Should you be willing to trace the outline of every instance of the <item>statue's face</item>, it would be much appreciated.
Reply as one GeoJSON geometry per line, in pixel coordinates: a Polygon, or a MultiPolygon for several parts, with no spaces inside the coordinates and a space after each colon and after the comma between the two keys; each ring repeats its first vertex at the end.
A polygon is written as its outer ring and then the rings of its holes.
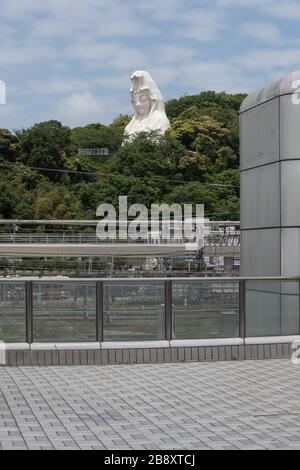
{"type": "Polygon", "coordinates": [[[151,108],[151,101],[149,96],[148,93],[135,93],[133,97],[133,104],[138,114],[143,117],[149,115],[151,108]]]}

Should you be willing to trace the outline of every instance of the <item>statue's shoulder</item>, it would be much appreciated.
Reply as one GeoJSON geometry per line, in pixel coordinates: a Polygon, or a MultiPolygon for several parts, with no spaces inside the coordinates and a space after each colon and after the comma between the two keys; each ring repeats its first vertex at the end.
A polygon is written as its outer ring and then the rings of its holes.
{"type": "Polygon", "coordinates": [[[164,131],[170,127],[170,122],[165,112],[160,111],[156,111],[152,114],[151,119],[151,126],[153,129],[154,130],[160,129],[164,130],[164,131]]]}
{"type": "Polygon", "coordinates": [[[134,127],[135,123],[135,118],[133,117],[130,121],[125,128],[125,133],[127,133],[127,134],[131,132],[134,127]]]}

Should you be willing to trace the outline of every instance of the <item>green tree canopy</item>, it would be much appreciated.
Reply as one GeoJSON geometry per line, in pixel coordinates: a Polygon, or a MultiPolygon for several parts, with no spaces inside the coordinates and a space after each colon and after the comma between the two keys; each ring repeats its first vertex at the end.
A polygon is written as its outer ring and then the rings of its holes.
{"type": "MultiPolygon", "coordinates": [[[[20,160],[30,167],[57,169],[64,169],[65,163],[71,154],[71,131],[67,126],[63,126],[60,122],[53,120],[39,123],[28,129],[24,130],[20,133],[20,141],[22,152],[20,160]]],[[[59,172],[48,173],[49,179],[58,180],[60,179],[59,172]]]]}
{"type": "Polygon", "coordinates": [[[18,142],[18,137],[9,130],[7,129],[0,129],[0,161],[5,162],[15,162],[20,150],[18,142]]]}
{"type": "Polygon", "coordinates": [[[83,127],[79,127],[72,129],[71,134],[72,141],[73,147],[73,151],[77,152],[77,148],[107,148],[111,151],[116,151],[120,146],[122,142],[123,132],[121,125],[115,125],[107,126],[100,124],[90,124],[83,127]]]}
{"type": "Polygon", "coordinates": [[[124,130],[130,119],[128,115],[119,115],[108,125],[97,123],[71,129],[54,120],[38,123],[29,128],[12,133],[6,129],[0,129],[0,163],[3,167],[0,178],[0,217],[11,218],[94,218],[99,204],[106,202],[117,206],[119,195],[127,195],[129,204],[140,202],[150,207],[152,203],[205,203],[206,214],[218,219],[239,218],[239,107],[245,95],[237,95],[209,91],[190,96],[184,96],[166,103],[166,110],[172,126],[163,137],[155,133],[141,133],[135,139],[123,141],[124,130]],[[106,147],[111,151],[109,157],[101,158],[78,155],[78,148],[95,148],[106,147]],[[60,171],[46,171],[47,168],[60,171]]]}

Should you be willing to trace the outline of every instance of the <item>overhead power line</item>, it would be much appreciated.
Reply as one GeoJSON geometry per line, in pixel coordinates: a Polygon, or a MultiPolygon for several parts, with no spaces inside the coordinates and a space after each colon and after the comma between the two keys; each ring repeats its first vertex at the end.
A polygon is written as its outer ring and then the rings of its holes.
{"type": "MultiPolygon", "coordinates": [[[[205,183],[197,181],[190,181],[169,179],[153,177],[138,177],[130,175],[126,175],[114,173],[107,173],[84,171],[73,170],[59,169],[38,167],[23,165],[23,168],[30,170],[60,173],[69,174],[75,174],[89,176],[113,177],[134,178],[138,180],[149,181],[149,180],[154,181],[161,182],[176,183],[185,184],[196,183],[203,186],[214,187],[225,187],[239,189],[240,187],[239,185],[235,185],[219,183],[205,183]]],[[[4,163],[0,163],[0,167],[9,168],[14,168],[17,166],[14,164],[4,163]]]]}

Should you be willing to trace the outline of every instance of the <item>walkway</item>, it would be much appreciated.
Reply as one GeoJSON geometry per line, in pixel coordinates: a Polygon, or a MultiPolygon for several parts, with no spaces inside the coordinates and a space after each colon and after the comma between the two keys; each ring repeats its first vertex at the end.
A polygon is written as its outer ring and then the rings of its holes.
{"type": "Polygon", "coordinates": [[[0,449],[147,449],[152,450],[167,449],[300,449],[300,403],[298,394],[300,379],[300,366],[296,366],[287,360],[259,361],[110,366],[34,368],[0,368],[0,449]]]}

